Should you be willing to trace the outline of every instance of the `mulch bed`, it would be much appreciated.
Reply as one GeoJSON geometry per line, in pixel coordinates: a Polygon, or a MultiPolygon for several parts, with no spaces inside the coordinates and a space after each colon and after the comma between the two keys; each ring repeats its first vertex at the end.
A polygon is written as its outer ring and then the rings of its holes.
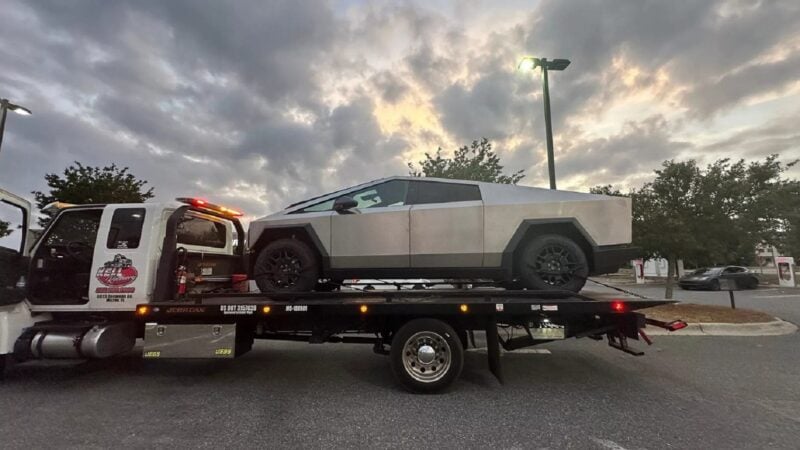
{"type": "Polygon", "coordinates": [[[776,319],[772,316],[762,312],[746,309],[732,309],[729,307],[709,305],[703,305],[688,303],[677,303],[648,308],[638,311],[643,313],[649,318],[668,322],[674,320],[681,319],[689,323],[757,323],[770,322],[776,319]]]}

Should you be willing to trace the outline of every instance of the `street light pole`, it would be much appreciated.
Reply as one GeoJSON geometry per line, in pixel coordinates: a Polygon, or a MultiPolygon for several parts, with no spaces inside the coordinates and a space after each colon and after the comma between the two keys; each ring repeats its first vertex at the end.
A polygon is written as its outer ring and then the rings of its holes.
{"type": "Polygon", "coordinates": [[[544,112],[546,131],[546,137],[548,169],[550,189],[556,190],[556,182],[554,160],[554,155],[551,116],[549,85],[548,70],[555,70],[559,71],[563,70],[570,64],[570,60],[562,59],[547,60],[547,58],[540,58],[526,57],[521,60],[518,66],[518,70],[534,70],[537,66],[542,68],[543,82],[543,94],[544,112]]]}
{"type": "Polygon", "coordinates": [[[2,144],[3,140],[5,124],[7,115],[7,109],[5,106],[5,100],[2,100],[2,105],[0,108],[2,111],[0,114],[0,149],[2,148],[2,144]]]}
{"type": "Polygon", "coordinates": [[[544,114],[546,130],[546,138],[549,180],[551,190],[556,190],[556,182],[554,162],[554,155],[552,131],[550,104],[549,85],[547,63],[546,58],[542,58],[541,63],[543,78],[543,92],[544,114]]]}
{"type": "Polygon", "coordinates": [[[10,110],[18,114],[23,115],[31,115],[32,113],[30,110],[20,105],[15,104],[11,102],[7,99],[0,99],[0,149],[2,148],[2,144],[3,140],[5,124],[8,110],[10,110]]]}

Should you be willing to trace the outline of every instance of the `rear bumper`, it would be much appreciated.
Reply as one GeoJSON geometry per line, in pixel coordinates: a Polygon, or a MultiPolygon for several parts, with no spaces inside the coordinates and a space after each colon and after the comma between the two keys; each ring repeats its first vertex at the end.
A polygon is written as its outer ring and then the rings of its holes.
{"type": "Polygon", "coordinates": [[[632,260],[641,256],[641,249],[637,247],[632,247],[625,245],[614,245],[612,246],[601,246],[593,248],[593,263],[590,275],[596,275],[617,272],[619,268],[627,264],[632,260]]]}

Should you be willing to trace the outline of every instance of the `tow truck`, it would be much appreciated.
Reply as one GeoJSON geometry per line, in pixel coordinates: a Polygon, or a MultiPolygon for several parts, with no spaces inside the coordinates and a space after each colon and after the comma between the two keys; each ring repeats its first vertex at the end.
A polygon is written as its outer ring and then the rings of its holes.
{"type": "Polygon", "coordinates": [[[463,367],[465,348],[476,346],[475,332],[484,333],[489,370],[502,382],[501,352],[571,338],[606,339],[610,347],[635,355],[643,354],[629,345],[631,340],[651,343],[644,330],[647,325],[676,330],[687,326],[681,321],[666,323],[648,319],[639,310],[671,301],[628,297],[593,296],[557,291],[508,290],[493,286],[452,284],[445,281],[411,285],[390,284],[391,289],[366,289],[353,281],[333,291],[284,294],[251,292],[248,276],[252,270],[240,212],[193,197],[160,203],[86,205],[52,205],[53,218],[37,239],[30,230],[31,206],[26,200],[0,189],[0,204],[18,215],[18,226],[9,228],[19,241],[13,248],[0,247],[0,372],[31,360],[109,358],[132,351],[139,341],[143,359],[191,358],[235,358],[248,352],[256,339],[302,341],[312,343],[362,343],[372,345],[374,352],[390,356],[391,369],[400,385],[415,393],[432,393],[448,388],[458,377],[463,367]]]}

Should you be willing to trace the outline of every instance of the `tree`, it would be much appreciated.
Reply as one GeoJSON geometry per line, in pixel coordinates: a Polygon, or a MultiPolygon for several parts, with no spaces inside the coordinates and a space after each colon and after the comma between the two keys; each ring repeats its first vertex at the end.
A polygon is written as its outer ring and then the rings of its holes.
{"type": "Polygon", "coordinates": [[[11,234],[13,230],[10,229],[10,223],[5,221],[0,221],[0,238],[5,237],[11,234]]]}
{"type": "Polygon", "coordinates": [[[417,171],[412,163],[408,163],[410,175],[420,177],[433,177],[479,181],[508,184],[516,184],[524,177],[523,170],[507,175],[503,174],[503,167],[499,161],[499,157],[492,149],[492,145],[485,137],[478,141],[473,141],[470,147],[464,146],[456,150],[452,158],[443,157],[441,148],[437,149],[435,155],[425,154],[425,160],[418,162],[421,170],[417,171]]]}
{"type": "MultiPolygon", "coordinates": [[[[796,162],[783,164],[773,155],[762,161],[747,163],[743,160],[732,162],[728,159],[721,159],[707,166],[705,170],[700,169],[694,160],[682,162],[666,161],[656,173],[655,180],[630,193],[633,205],[633,241],[647,257],[666,258],[669,264],[666,297],[671,299],[675,264],[678,258],[697,265],[736,264],[748,264],[752,262],[756,245],[761,243],[793,245],[791,235],[800,223],[796,216],[800,205],[800,189],[796,180],[786,180],[781,175],[796,162]]],[[[622,195],[609,185],[592,188],[592,192],[610,195],[622,195]]]]}
{"type": "MultiPolygon", "coordinates": [[[[63,171],[63,176],[56,174],[46,174],[45,179],[50,189],[48,194],[38,191],[32,191],[37,206],[40,210],[50,203],[58,201],[68,203],[81,204],[104,203],[138,203],[143,202],[153,197],[153,187],[143,191],[147,181],[137,179],[134,175],[129,173],[127,167],[119,168],[114,164],[104,167],[93,167],[76,162],[63,171]]],[[[39,225],[45,227],[52,217],[45,213],[39,220],[39,225]]]]}

